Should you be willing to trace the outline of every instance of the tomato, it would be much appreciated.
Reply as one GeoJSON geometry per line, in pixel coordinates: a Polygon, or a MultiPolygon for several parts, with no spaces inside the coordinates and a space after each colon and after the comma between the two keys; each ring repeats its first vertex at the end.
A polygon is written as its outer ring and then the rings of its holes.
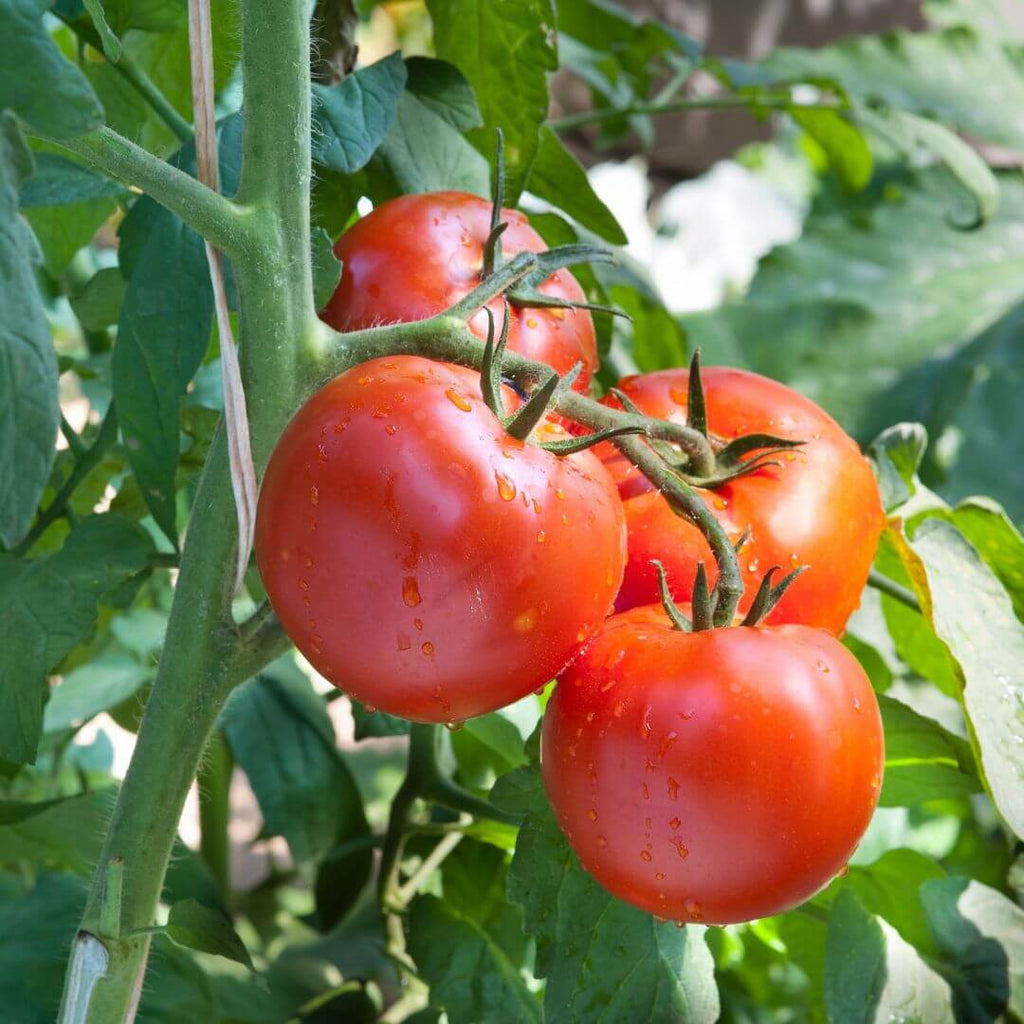
{"type": "MultiPolygon", "coordinates": [[[[321,674],[359,700],[392,713],[423,722],[457,721],[507,705],[556,676],[611,610],[625,562],[625,521],[616,488],[599,460],[589,451],[562,457],[510,437],[483,401],[477,372],[408,355],[363,363],[329,382],[300,409],[277,443],[261,486],[256,527],[256,557],[271,602],[293,642],[321,674]]],[[[567,436],[556,424],[546,424],[550,439],[567,436]]]]}
{"type": "Polygon", "coordinates": [[[741,922],[783,912],[810,897],[844,867],[867,827],[879,797],[883,767],[883,731],[873,689],[856,659],[828,632],[803,626],[736,627],[688,633],[672,629],[663,611],[641,608],[612,617],[557,683],[544,716],[541,753],[544,783],[559,824],[585,867],[610,893],[662,918],[713,924],[741,922]]]}
{"type": "MultiPolygon", "coordinates": [[[[491,203],[471,194],[449,191],[399,197],[384,203],[349,228],[337,241],[334,252],[343,263],[343,275],[336,291],[320,315],[329,325],[342,332],[372,327],[383,323],[418,321],[442,312],[481,282],[484,244],[490,231],[491,203]]],[[[574,386],[584,394],[599,363],[591,314],[585,309],[549,308],[511,308],[508,349],[547,364],[563,375],[581,361],[584,367],[574,386]]],[[[522,251],[541,252],[548,248],[520,211],[503,209],[501,218],[509,224],[500,240],[506,259],[522,251]]],[[[562,268],[537,287],[543,294],[575,302],[586,302],[585,295],[572,274],[562,268]]],[[[469,322],[470,329],[481,339],[487,338],[487,315],[482,309],[469,322]]],[[[497,325],[502,324],[503,304],[500,298],[489,303],[497,325]]]]}
{"type": "MultiPolygon", "coordinates": [[[[747,609],[766,570],[777,564],[785,573],[800,565],[808,566],[766,620],[768,624],[798,623],[825,628],[838,636],[859,603],[885,520],[873,471],[853,440],[817,404],[778,382],[739,369],[709,368],[702,371],[709,432],[725,442],[745,434],[762,433],[806,442],[804,446],[772,457],[778,462],[700,494],[735,543],[747,528],[751,535],[739,553],[745,592],[740,608],[747,609]]],[[[619,611],[658,600],[657,577],[650,560],[660,558],[666,569],[674,598],[690,600],[697,563],[705,562],[712,585],[717,573],[708,543],[697,528],[671,511],[667,503],[634,468],[607,444],[601,450],[624,498],[629,535],[629,562],[616,606],[619,611]]],[[[680,422],[686,422],[688,371],[675,369],[624,378],[618,386],[648,415],[680,422]]],[[[610,395],[604,403],[618,405],[610,395]]]]}

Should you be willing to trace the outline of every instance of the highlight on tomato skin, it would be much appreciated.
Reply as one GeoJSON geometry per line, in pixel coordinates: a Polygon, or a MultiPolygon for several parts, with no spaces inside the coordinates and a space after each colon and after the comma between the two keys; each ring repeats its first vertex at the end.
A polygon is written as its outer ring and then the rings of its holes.
{"type": "MultiPolygon", "coordinates": [[[[697,491],[735,543],[748,528],[751,535],[738,553],[745,591],[740,610],[747,610],[763,574],[774,565],[786,573],[799,566],[808,567],[767,618],[767,624],[798,623],[824,628],[839,636],[860,600],[885,520],[875,476],[858,446],[826,412],[806,397],[780,383],[745,370],[706,366],[702,371],[710,435],[726,442],[744,434],[763,433],[805,442],[801,447],[773,456],[778,466],[767,466],[710,490],[697,491]]],[[[608,444],[599,450],[619,487],[625,505],[629,534],[629,561],[616,605],[618,611],[658,601],[657,577],[650,560],[663,562],[675,600],[689,601],[697,565],[703,560],[712,586],[717,572],[708,542],[694,525],[676,514],[641,474],[608,444]]],[[[623,378],[617,386],[646,414],[686,424],[689,372],[680,368],[623,378]]],[[[617,408],[619,404],[611,394],[601,401],[617,408]]]]}
{"type": "MultiPolygon", "coordinates": [[[[366,704],[420,722],[455,722],[506,706],[558,674],[609,614],[625,562],[625,524],[617,489],[600,461],[589,451],[562,457],[510,437],[482,399],[479,373],[414,356],[393,356],[358,365],[328,383],[299,410],[276,445],[261,486],[256,525],[256,557],[269,598],[291,640],[323,676],[366,704]]],[[[566,436],[556,423],[541,424],[546,441],[566,436]]],[[[520,400],[507,390],[509,409],[520,400]]]]}
{"type": "MultiPolygon", "coordinates": [[[[443,312],[480,283],[492,209],[491,202],[469,193],[444,191],[399,197],[383,203],[353,225],[336,241],[334,253],[343,263],[342,277],[334,294],[319,315],[325,322],[342,332],[372,327],[382,323],[418,321],[443,312]]],[[[591,316],[587,309],[522,307],[510,306],[509,350],[552,366],[560,375],[569,372],[578,362],[584,365],[573,387],[585,394],[598,367],[596,336],[591,316]]],[[[505,259],[524,251],[542,252],[549,248],[520,211],[503,209],[500,216],[509,225],[500,238],[505,259]]],[[[543,294],[572,302],[586,302],[585,294],[569,270],[558,269],[537,287],[543,294]]],[[[482,340],[486,339],[488,323],[484,309],[469,320],[470,330],[482,340]]],[[[497,324],[501,324],[505,306],[500,296],[488,304],[497,324]]]]}
{"type": "Polygon", "coordinates": [[[544,715],[541,751],[542,775],[556,818],[584,868],[613,895],[661,918],[708,924],[736,923],[781,913],[810,898],[844,868],[868,826],[883,783],[884,742],[880,714],[870,683],[853,655],[827,632],[799,625],[724,628],[692,633],[675,630],[661,608],[640,607],[610,618],[591,643],[559,679],[544,715]]]}

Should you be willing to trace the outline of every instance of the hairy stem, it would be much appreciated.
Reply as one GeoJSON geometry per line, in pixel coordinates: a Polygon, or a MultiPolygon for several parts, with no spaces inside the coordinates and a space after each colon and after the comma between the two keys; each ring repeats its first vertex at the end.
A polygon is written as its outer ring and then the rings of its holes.
{"type": "Polygon", "coordinates": [[[71,139],[50,140],[78,156],[107,175],[137,188],[180,217],[182,221],[219,248],[234,256],[256,247],[253,232],[249,229],[247,211],[214,192],[184,172],[136,145],[106,126],[71,139]]]}
{"type": "Polygon", "coordinates": [[[225,901],[230,905],[231,893],[230,866],[230,841],[228,827],[230,816],[230,789],[234,760],[223,733],[218,731],[211,738],[198,773],[200,836],[200,852],[218,883],[225,901]]]}

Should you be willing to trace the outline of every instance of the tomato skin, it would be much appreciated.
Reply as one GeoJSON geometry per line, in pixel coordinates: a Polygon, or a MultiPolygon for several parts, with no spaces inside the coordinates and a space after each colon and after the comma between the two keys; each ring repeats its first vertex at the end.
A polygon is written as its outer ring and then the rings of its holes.
{"type": "Polygon", "coordinates": [[[673,630],[662,612],[641,607],[612,618],[558,682],[544,715],[541,772],[558,821],[585,868],[612,894],[662,918],[711,924],[736,923],[784,912],[810,897],[844,867],[869,823],[879,795],[883,768],[883,731],[871,685],[854,657],[827,632],[797,625],[731,628],[688,633],[673,630]]]}
{"type": "Polygon", "coordinates": [[[562,458],[509,437],[481,398],[479,374],[463,368],[406,355],[362,363],[331,381],[306,403],[286,428],[271,457],[259,494],[255,554],[272,605],[296,646],[328,680],[369,705],[421,722],[457,721],[505,706],[556,676],[609,613],[625,562],[625,528],[621,503],[606,470],[590,451],[562,458]]]}
{"type": "MultiPolygon", "coordinates": [[[[484,244],[490,230],[491,202],[467,193],[445,191],[401,197],[385,202],[350,227],[336,242],[334,252],[343,263],[343,273],[337,290],[319,316],[342,333],[389,323],[422,320],[442,312],[480,283],[484,244]]],[[[599,363],[591,314],[584,309],[510,307],[509,350],[550,365],[562,375],[580,361],[584,367],[574,386],[584,394],[599,363]]],[[[500,241],[506,260],[522,251],[541,252],[548,248],[520,211],[504,209],[501,218],[509,223],[500,241]]],[[[586,296],[570,272],[562,268],[538,287],[543,294],[585,303],[586,296]]],[[[486,340],[488,323],[483,309],[469,321],[471,331],[486,340]]],[[[489,304],[498,328],[502,324],[503,304],[499,297],[489,304]]]]}
{"type": "MultiPolygon", "coordinates": [[[[885,520],[873,471],[854,441],[817,404],[782,384],[743,370],[713,367],[702,371],[710,433],[726,441],[745,434],[763,433],[806,442],[802,447],[773,457],[780,465],[766,467],[714,489],[698,492],[735,543],[748,526],[752,533],[739,554],[745,592],[739,608],[747,610],[766,571],[777,564],[784,574],[799,565],[809,566],[766,619],[767,624],[798,623],[824,628],[839,636],[859,602],[885,520]]],[[[658,600],[657,578],[650,559],[659,558],[665,566],[674,598],[689,601],[698,562],[704,561],[712,585],[717,573],[709,545],[697,528],[672,512],[667,503],[623,457],[607,445],[601,453],[617,482],[625,504],[629,534],[629,562],[616,606],[619,611],[658,600]]],[[[618,385],[648,415],[686,423],[688,371],[675,369],[624,378],[618,385]]],[[[616,407],[617,401],[609,395],[603,402],[616,407]]]]}

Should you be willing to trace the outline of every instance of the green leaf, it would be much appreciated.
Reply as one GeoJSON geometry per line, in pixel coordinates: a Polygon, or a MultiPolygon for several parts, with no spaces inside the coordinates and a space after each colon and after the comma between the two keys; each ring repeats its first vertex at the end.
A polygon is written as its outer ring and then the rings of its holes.
{"type": "Polygon", "coordinates": [[[614,329],[616,336],[626,344],[639,370],[646,371],[665,366],[685,366],[688,361],[687,335],[677,321],[665,308],[661,301],[644,291],[627,284],[612,284],[609,291],[610,303],[629,315],[631,321],[623,321],[617,318],[614,329]]]}
{"type": "Polygon", "coordinates": [[[0,900],[0,1005],[8,1009],[18,1008],[17,1024],[51,1024],[57,1017],[67,964],[65,952],[70,947],[87,896],[87,887],[81,879],[69,874],[42,872],[27,892],[0,900]]]}
{"type": "Polygon", "coordinates": [[[111,514],[92,516],[73,530],[60,552],[25,562],[8,555],[0,555],[0,756],[10,761],[33,761],[43,717],[44,679],[77,644],[87,639],[95,625],[98,604],[116,594],[125,584],[136,585],[147,567],[153,544],[140,526],[111,514]]]}
{"type": "Polygon", "coordinates": [[[932,1024],[953,1024],[949,987],[942,977],[929,967],[893,928],[869,913],[851,890],[843,890],[833,904],[828,931],[825,972],[825,1000],[830,1024],[886,1024],[893,1020],[917,1021],[932,1024]]]}
{"type": "Polygon", "coordinates": [[[322,226],[312,229],[311,238],[311,252],[315,309],[322,309],[334,293],[340,280],[342,269],[341,261],[334,255],[332,239],[322,226]]]}
{"type": "Polygon", "coordinates": [[[251,971],[255,971],[251,958],[243,942],[234,929],[230,919],[223,911],[205,906],[193,899],[189,899],[171,904],[165,929],[167,935],[180,946],[223,957],[241,964],[251,971]]]}
{"type": "Polygon", "coordinates": [[[984,776],[999,812],[1018,836],[1024,835],[1024,699],[1019,686],[1020,667],[1024,660],[1024,626],[1016,618],[1008,595],[972,546],[948,523],[936,518],[924,520],[913,535],[909,545],[920,563],[925,585],[918,592],[933,628],[959,666],[963,681],[962,703],[969,720],[984,776]]]}
{"type": "Polygon", "coordinates": [[[783,48],[775,51],[762,65],[784,80],[826,80],[839,83],[846,94],[861,102],[879,104],[929,117],[983,140],[1016,148],[1024,147],[1024,126],[1015,113],[1024,107],[1024,55],[1010,42],[978,34],[962,27],[933,32],[889,32],[879,36],[861,36],[815,50],[783,48]]]}
{"type": "Polygon", "coordinates": [[[407,92],[400,97],[395,124],[379,149],[379,155],[393,178],[400,193],[416,193],[450,189],[468,192],[485,197],[490,195],[490,171],[486,160],[446,121],[413,95],[407,92]]]}
{"type": "Polygon", "coordinates": [[[21,209],[44,206],[67,205],[95,199],[118,197],[127,194],[125,187],[102,174],[55,153],[43,151],[35,154],[35,171],[21,185],[18,196],[21,209]]]}
{"type": "Polygon", "coordinates": [[[409,949],[424,979],[429,984],[431,1005],[445,1012],[452,1024],[512,1024],[534,1021],[539,1024],[544,1018],[539,1001],[528,988],[518,967],[508,959],[504,952],[476,922],[456,912],[452,907],[436,897],[425,895],[416,899],[411,908],[409,926],[409,949]]]}
{"type": "Polygon", "coordinates": [[[488,151],[494,146],[494,128],[501,127],[505,138],[506,200],[509,206],[515,206],[540,147],[539,125],[546,119],[549,105],[547,75],[558,68],[554,31],[556,18],[553,0],[496,0],[482,5],[474,0],[428,0],[427,5],[433,21],[437,55],[458,67],[473,86],[485,123],[476,136],[488,151]]]}
{"type": "Polygon", "coordinates": [[[344,78],[338,85],[329,87],[313,83],[312,142],[313,161],[347,175],[363,167],[389,132],[395,119],[398,102],[406,82],[406,68],[399,51],[344,78]]]}
{"type": "MultiPolygon", "coordinates": [[[[316,695],[307,679],[287,657],[278,660],[268,670],[236,691],[226,710],[226,735],[236,761],[247,774],[262,811],[266,835],[284,835],[297,863],[319,860],[333,845],[366,835],[368,828],[358,790],[349,771],[337,752],[334,734],[323,700],[316,695]]],[[[367,848],[363,872],[349,880],[358,890],[366,881],[372,854],[367,848]]]]}
{"type": "Polygon", "coordinates": [[[927,433],[922,425],[914,423],[899,423],[887,428],[869,446],[866,453],[871,461],[878,481],[884,507],[887,512],[908,501],[915,494],[917,473],[927,445],[927,433]]]}
{"type": "Polygon", "coordinates": [[[57,139],[69,138],[99,127],[103,122],[103,111],[98,98],[81,72],[63,57],[49,35],[43,19],[49,8],[48,0],[0,0],[0,37],[4,42],[0,50],[0,111],[10,108],[32,128],[44,135],[57,139]]]}
{"type": "Polygon", "coordinates": [[[669,923],[659,924],[649,915],[611,897],[580,866],[557,825],[545,795],[536,754],[536,742],[530,742],[531,764],[498,779],[491,800],[508,811],[525,814],[509,875],[509,897],[524,909],[526,931],[537,939],[536,976],[547,979],[544,998],[545,1018],[550,1024],[591,1019],[598,1012],[609,1019],[711,1022],[718,1018],[719,1003],[711,956],[704,941],[704,928],[692,925],[680,929],[669,923]]]}
{"type": "MultiPolygon", "coordinates": [[[[177,544],[175,485],[181,434],[181,398],[209,346],[213,314],[213,298],[204,243],[199,235],[145,195],[135,205],[121,228],[121,267],[128,281],[118,323],[118,338],[113,357],[113,387],[121,428],[132,469],[156,522],[172,542],[177,544]]],[[[219,128],[220,175],[224,193],[231,196],[237,187],[240,165],[241,117],[233,114],[219,128]]],[[[189,144],[178,153],[173,163],[195,174],[195,145],[189,144]]]]}
{"type": "Polygon", "coordinates": [[[823,150],[842,184],[847,188],[858,191],[866,187],[871,178],[873,167],[873,159],[871,151],[859,128],[837,111],[828,109],[799,109],[790,111],[790,116],[823,150]]]}
{"type": "Polygon", "coordinates": [[[952,513],[953,522],[999,579],[1010,596],[1018,619],[1024,622],[1024,538],[1000,506],[989,498],[980,497],[964,500],[952,513]]]}
{"type": "Polygon", "coordinates": [[[937,722],[920,714],[901,702],[885,695],[878,695],[885,733],[885,773],[880,802],[881,806],[911,806],[928,800],[959,796],[981,791],[982,786],[977,776],[969,743],[945,729],[937,722]]]}
{"type": "Polygon", "coordinates": [[[1008,1010],[1010,1017],[1019,1018],[1024,1010],[1024,911],[1000,893],[980,883],[959,877],[926,882],[920,889],[929,928],[947,966],[946,976],[953,988],[953,1003],[957,1021],[985,1021],[1001,1019],[1008,1010]]]}
{"type": "Polygon", "coordinates": [[[526,186],[530,192],[558,207],[584,227],[615,245],[626,245],[628,239],[612,213],[594,191],[581,164],[550,128],[544,127],[541,131],[540,147],[531,169],[526,186]]]}
{"type": "Polygon", "coordinates": [[[114,804],[115,794],[114,789],[103,789],[77,796],[38,803],[0,802],[0,862],[11,864],[22,862],[51,864],[87,877],[92,872],[100,853],[105,827],[114,804]]]}
{"type": "Polygon", "coordinates": [[[37,249],[29,231],[18,216],[17,193],[20,182],[30,174],[33,160],[10,116],[0,114],[0,307],[4,311],[0,319],[0,543],[12,548],[28,531],[53,465],[59,417],[57,361],[35,280],[37,249]]]}
{"type": "Polygon", "coordinates": [[[843,887],[852,889],[871,912],[883,918],[898,931],[901,937],[925,955],[932,956],[937,953],[928,925],[921,900],[914,895],[924,881],[945,878],[945,872],[934,860],[911,849],[899,848],[887,852],[868,866],[851,866],[843,887]]]}
{"type": "Polygon", "coordinates": [[[79,294],[71,298],[71,307],[85,331],[99,331],[117,323],[120,307],[123,301],[127,285],[119,269],[114,266],[100,270],[91,277],[79,294]]]}
{"type": "Polygon", "coordinates": [[[48,734],[58,732],[86,722],[98,713],[108,710],[134,694],[153,678],[153,669],[126,655],[116,653],[102,656],[75,669],[52,691],[44,713],[43,731],[48,734]]]}
{"type": "Polygon", "coordinates": [[[102,198],[65,205],[55,206],[35,206],[25,210],[25,217],[36,236],[43,254],[45,267],[51,276],[58,277],[64,273],[72,259],[81,249],[90,243],[99,229],[117,208],[116,201],[110,198],[102,198]]]}
{"type": "Polygon", "coordinates": [[[405,62],[407,71],[406,89],[422,103],[458,131],[463,132],[483,125],[483,119],[471,85],[457,68],[446,61],[423,57],[408,57],[405,62]]]}
{"type": "Polygon", "coordinates": [[[526,763],[523,747],[523,738],[519,729],[506,715],[499,711],[467,720],[463,728],[451,734],[451,742],[463,783],[472,787],[484,789],[492,785],[495,777],[526,763]]]}
{"type": "Polygon", "coordinates": [[[100,38],[104,55],[108,61],[115,64],[119,62],[122,56],[123,48],[120,40],[111,28],[107,21],[101,0],[83,0],[84,5],[100,38]]]}

